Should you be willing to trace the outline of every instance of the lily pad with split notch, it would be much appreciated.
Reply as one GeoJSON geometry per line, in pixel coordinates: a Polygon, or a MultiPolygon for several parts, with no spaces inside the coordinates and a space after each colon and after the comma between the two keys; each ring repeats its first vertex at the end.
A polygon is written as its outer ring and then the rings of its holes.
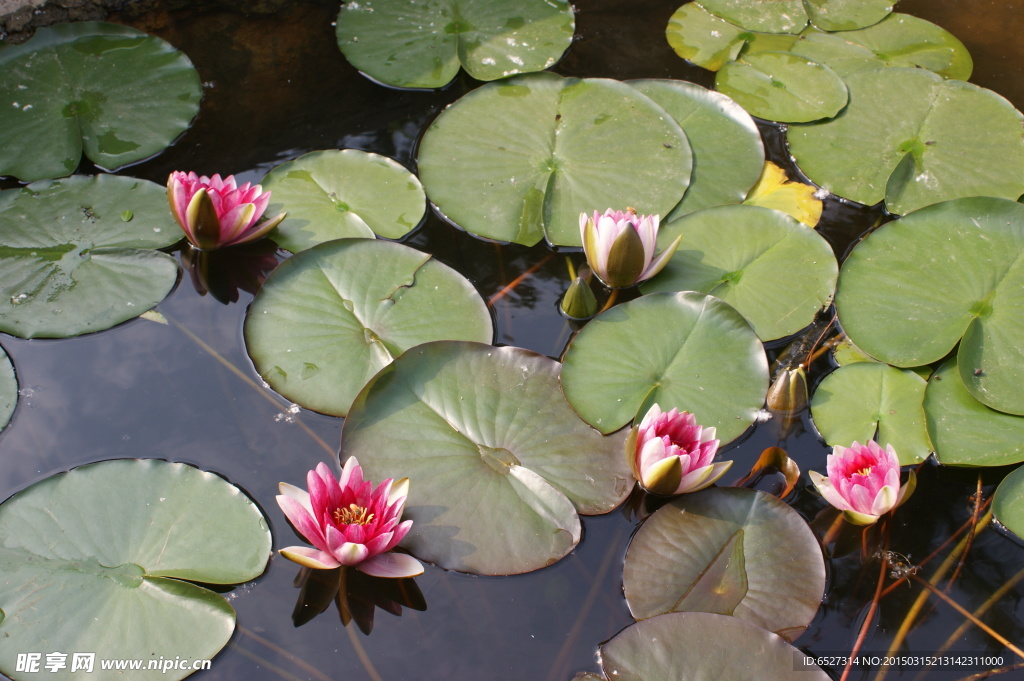
{"type": "Polygon", "coordinates": [[[408,476],[412,481],[404,515],[415,522],[402,544],[418,557],[449,569],[492,575],[524,573],[553,563],[568,553],[580,539],[581,526],[577,513],[594,514],[611,511],[627,496],[634,483],[623,454],[624,434],[605,437],[579,419],[566,403],[558,386],[559,363],[524,349],[462,342],[440,341],[413,347],[376,375],[359,394],[342,429],[341,458],[356,456],[370,479],[408,476]]]}
{"type": "Polygon", "coordinates": [[[745,110],[725,95],[688,82],[664,79],[629,80],[628,83],[663,107],[682,127],[690,144],[694,160],[690,183],[682,200],[670,213],[662,218],[661,224],[701,209],[720,205],[741,203],[760,176],[764,161],[764,147],[755,122],[745,110]]]}
{"type": "Polygon", "coordinates": [[[758,52],[744,55],[726,65],[716,73],[715,88],[732,98],[752,115],[769,120],[794,123],[801,123],[831,118],[837,114],[846,106],[848,99],[847,87],[839,76],[827,66],[804,57],[787,52],[758,52]]]}
{"type": "MultiPolygon", "coordinates": [[[[241,491],[218,476],[183,464],[154,460],[115,460],[86,465],[48,478],[17,493],[0,505],[0,533],[5,539],[0,551],[0,611],[4,616],[0,622],[0,671],[15,678],[24,678],[16,668],[18,654],[27,651],[91,651],[100,659],[146,659],[159,652],[163,659],[210,659],[227,643],[235,627],[235,613],[223,596],[193,583],[234,584],[254,579],[263,572],[271,550],[271,535],[261,511],[241,491]]],[[[193,669],[144,670],[132,672],[135,679],[182,679],[193,669]]],[[[101,681],[123,678],[123,671],[101,670],[99,664],[89,676],[101,681]]],[[[82,671],[71,672],[69,666],[46,674],[51,679],[81,679],[82,671]]]]}
{"type": "Polygon", "coordinates": [[[732,306],[744,316],[761,340],[771,340],[793,334],[811,322],[817,312],[830,304],[838,275],[838,265],[829,244],[816,232],[780,211],[749,205],[737,205],[712,208],[696,212],[663,226],[658,235],[658,245],[663,248],[682,235],[682,241],[663,271],[640,287],[644,293],[663,291],[698,291],[715,296],[732,306]]]}
{"type": "Polygon", "coordinates": [[[460,274],[425,253],[397,243],[358,238],[329,241],[299,253],[278,266],[268,278],[250,306],[244,326],[246,348],[258,372],[274,390],[302,406],[326,414],[344,416],[359,391],[374,374],[408,348],[428,341],[445,339],[490,342],[493,334],[490,312],[472,284],[460,274]]]}
{"type": "Polygon", "coordinates": [[[853,343],[872,357],[901,368],[936,363],[956,347],[960,377],[970,394],[988,407],[1013,414],[1024,414],[1024,341],[1024,211],[1024,207],[1014,200],[982,197],[960,199],[929,206],[882,226],[855,247],[841,268],[836,303],[839,320],[853,343]]]}
{"type": "Polygon", "coordinates": [[[1017,200],[1024,192],[1024,139],[1021,134],[1024,117],[1006,99],[991,91],[966,82],[947,79],[924,69],[891,67],[859,71],[845,77],[851,100],[842,114],[830,120],[811,125],[791,125],[787,134],[790,150],[802,170],[816,184],[837,195],[869,206],[884,200],[887,211],[902,215],[934,203],[963,197],[988,196],[1017,200]]]}
{"type": "Polygon", "coordinates": [[[114,170],[148,158],[162,151],[187,129],[198,112],[202,89],[198,73],[185,55],[161,39],[126,26],[96,22],[80,22],[40,28],[30,41],[17,45],[0,43],[0,175],[13,175],[24,181],[67,176],[77,168],[83,153],[100,168],[114,170]]]}
{"type": "Polygon", "coordinates": [[[928,435],[923,404],[927,381],[913,371],[899,369],[883,364],[868,361],[854,363],[841,367],[829,375],[816,387],[811,403],[815,426],[829,445],[848,447],[855,441],[863,444],[873,439],[883,446],[890,444],[895,450],[902,465],[916,464],[926,459],[933,449],[928,435]]]}
{"type": "Polygon", "coordinates": [[[22,188],[0,191],[0,331],[25,338],[44,337],[67,337],[102,330],[140,315],[159,303],[174,286],[179,269],[173,257],[154,249],[168,247],[184,236],[168,210],[165,189],[151,182],[128,177],[100,175],[37,182],[22,188]]]}
{"type": "Polygon", "coordinates": [[[452,222],[476,236],[531,246],[544,238],[554,245],[582,246],[579,222],[580,213],[632,206],[640,213],[666,215],[681,199],[689,183],[692,167],[692,154],[685,133],[664,109],[629,85],[615,80],[565,78],[549,73],[537,73],[488,84],[465,95],[440,114],[423,134],[418,156],[419,175],[431,201],[452,222]]]}
{"type": "Polygon", "coordinates": [[[764,349],[746,320],[734,308],[717,298],[696,292],[654,293],[617,305],[590,321],[574,338],[563,356],[562,385],[566,398],[582,419],[607,434],[643,416],[655,402],[664,410],[675,408],[693,413],[701,426],[717,428],[717,436],[724,444],[739,436],[754,420],[765,399],[768,385],[768,369],[764,349]]]}
{"type": "Polygon", "coordinates": [[[455,77],[461,65],[475,79],[489,81],[515,74],[543,70],[555,64],[572,42],[575,23],[573,8],[567,0],[425,0],[418,2],[403,0],[361,0],[343,3],[337,18],[336,35],[339,48],[352,65],[373,79],[392,86],[407,88],[441,88],[455,77]]]}
{"type": "Polygon", "coordinates": [[[659,509],[639,527],[627,550],[623,572],[623,584],[626,601],[635,619],[644,619],[670,612],[712,612],[741,618],[792,641],[807,627],[818,609],[825,586],[825,568],[821,550],[807,523],[786,504],[770,494],[741,488],[714,488],[681,496],[659,509]]]}
{"type": "Polygon", "coordinates": [[[374,234],[398,240],[422,222],[426,206],[425,194],[419,180],[403,166],[389,158],[376,154],[353,149],[312,152],[275,167],[264,178],[261,184],[272,196],[265,214],[276,215],[286,211],[286,219],[269,235],[278,245],[295,253],[328,240],[343,238],[374,238],[374,234]]]}

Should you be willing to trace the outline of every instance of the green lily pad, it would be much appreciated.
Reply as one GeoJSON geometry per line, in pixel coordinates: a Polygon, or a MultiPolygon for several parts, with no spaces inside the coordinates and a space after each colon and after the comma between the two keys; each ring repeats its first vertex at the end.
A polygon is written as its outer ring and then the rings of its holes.
{"type": "Polygon", "coordinates": [[[418,557],[446,568],[483,574],[513,574],[539,569],[565,556],[580,539],[579,513],[605,513],[618,506],[634,485],[623,454],[624,436],[604,437],[581,421],[566,404],[558,387],[559,363],[524,349],[443,340],[412,348],[375,376],[356,399],[343,427],[341,457],[356,456],[369,478],[408,477],[413,481],[404,516],[415,521],[403,544],[418,557]]]}
{"type": "Polygon", "coordinates": [[[804,7],[804,0],[700,0],[700,4],[710,12],[736,25],[750,30],[771,33],[798,33],[807,25],[808,17],[804,7]]]}
{"type": "Polygon", "coordinates": [[[718,297],[733,307],[744,316],[762,341],[780,338],[796,332],[811,322],[815,314],[831,303],[838,274],[838,266],[830,246],[820,235],[780,211],[749,205],[720,206],[697,212],[663,226],[658,237],[659,245],[663,248],[681,235],[682,241],[664,270],[640,288],[645,293],[664,291],[698,291],[718,297]]]}
{"type": "Polygon", "coordinates": [[[408,348],[428,341],[445,339],[490,342],[493,334],[491,317],[483,300],[468,280],[427,254],[400,244],[367,239],[337,239],[306,250],[278,266],[264,284],[249,309],[244,326],[245,344],[258,372],[274,390],[302,406],[326,414],[344,417],[357,393],[375,373],[408,348]]]}
{"type": "Polygon", "coordinates": [[[701,612],[661,614],[628,627],[600,648],[601,665],[607,678],[619,681],[663,681],[667,679],[684,679],[688,681],[714,681],[748,679],[763,681],[829,681],[830,677],[816,665],[803,663],[805,655],[779,636],[737,617],[701,612]]]}
{"type": "Polygon", "coordinates": [[[636,620],[671,612],[711,612],[739,617],[792,641],[804,631],[818,609],[825,587],[825,568],[820,546],[805,520],[789,506],[770,494],[743,488],[714,488],[681,496],[658,510],[641,525],[627,548],[623,572],[623,587],[629,609],[636,620]]]}
{"type": "Polygon", "coordinates": [[[818,28],[828,31],[848,31],[865,28],[874,25],[888,17],[893,10],[894,0],[804,0],[804,6],[812,23],[818,28]]]}
{"type": "Polygon", "coordinates": [[[564,78],[547,72],[491,83],[464,96],[439,115],[423,135],[418,156],[419,175],[433,204],[452,222],[478,236],[532,246],[543,238],[556,245],[581,246],[579,215],[583,212],[633,206],[639,213],[666,215],[679,202],[689,183],[692,162],[690,147],[681,128],[659,105],[626,84],[613,80],[564,78]]]}
{"type": "Polygon", "coordinates": [[[650,294],[616,306],[596,317],[578,333],[565,352],[562,381],[566,399],[583,419],[606,434],[642,417],[655,402],[664,410],[675,408],[693,413],[701,426],[717,428],[717,437],[725,444],[740,435],[754,420],[764,401],[768,385],[767,361],[762,346],[748,324],[737,311],[717,298],[694,292],[650,294]]]}
{"type": "Polygon", "coordinates": [[[828,444],[849,447],[853,441],[864,443],[873,439],[884,446],[890,443],[897,453],[901,465],[915,464],[927,458],[932,450],[928,436],[923,405],[926,383],[925,379],[910,370],[902,370],[875,362],[861,361],[840,368],[827,376],[816,388],[810,404],[815,425],[828,444]]]}
{"type": "Polygon", "coordinates": [[[714,206],[741,203],[760,176],[764,163],[764,148],[755,122],[745,110],[727,96],[688,82],[657,79],[628,81],[632,86],[656,102],[678,122],[685,132],[693,154],[693,169],[689,186],[681,202],[662,220],[662,224],[697,210],[714,206]]]}
{"type": "Polygon", "coordinates": [[[944,363],[929,380],[924,399],[924,406],[929,434],[935,446],[936,458],[942,464],[968,466],[992,466],[1007,465],[1024,461],[1024,418],[994,410],[977,401],[964,386],[956,359],[952,358],[944,363]]]}
{"type": "MultiPolygon", "coordinates": [[[[857,71],[885,66],[908,67],[927,69],[948,78],[967,80],[973,69],[973,61],[966,47],[952,34],[931,22],[905,14],[892,14],[880,22],[867,28],[834,34],[808,27],[791,47],[791,51],[827,65],[844,78],[857,71]]],[[[879,0],[887,4],[890,0],[879,0]]]]}
{"type": "Polygon", "coordinates": [[[0,175],[13,175],[25,181],[66,176],[76,169],[83,153],[100,168],[112,170],[146,159],[162,151],[187,129],[197,113],[202,92],[199,76],[186,56],[161,39],[121,25],[93,22],[58,25],[39,29],[31,40],[19,45],[0,44],[0,175]]]}
{"type": "Polygon", "coordinates": [[[174,258],[151,249],[167,247],[184,236],[168,211],[165,189],[148,181],[119,176],[101,175],[92,177],[76,176],[54,181],[40,181],[22,188],[0,192],[0,330],[21,337],[66,337],[102,330],[140,315],[161,302],[176,282],[178,267],[174,258]]]}
{"type": "Polygon", "coordinates": [[[825,65],[788,52],[758,52],[741,56],[738,61],[729,62],[717,73],[715,81],[716,89],[732,98],[752,115],[769,120],[788,122],[807,122],[833,117],[847,105],[847,90],[841,78],[825,65]]]}
{"type": "Polygon", "coordinates": [[[695,2],[688,2],[677,9],[670,18],[666,31],[666,38],[669,44],[678,55],[705,69],[716,71],[723,67],[726,63],[737,58],[746,43],[746,30],[709,12],[695,2]]]}
{"type": "Polygon", "coordinates": [[[18,398],[18,383],[13,366],[6,352],[0,346],[0,431],[8,424],[13,414],[18,398]]]}
{"type": "Polygon", "coordinates": [[[287,211],[287,217],[270,235],[278,245],[295,253],[329,240],[354,237],[373,238],[375,234],[391,239],[401,238],[422,222],[426,206],[423,188],[415,175],[393,160],[376,154],[352,149],[311,152],[276,167],[265,176],[261,185],[272,194],[266,213],[273,216],[287,211]]]}
{"type": "Polygon", "coordinates": [[[406,0],[361,0],[343,4],[337,18],[336,33],[339,48],[352,65],[377,81],[398,87],[415,88],[440,88],[454,78],[461,64],[473,78],[489,81],[515,74],[544,70],[557,62],[572,42],[575,21],[572,6],[564,0],[427,0],[419,3],[406,0]]]}
{"type": "Polygon", "coordinates": [[[1024,206],[1014,201],[992,198],[966,198],[930,206],[885,225],[861,242],[845,261],[839,280],[836,304],[839,318],[850,339],[867,354],[895,366],[908,367],[928,364],[944,358],[957,344],[961,378],[974,398],[999,411],[1024,415],[1024,354],[1021,350],[1024,333],[1024,206]]]}
{"type": "MultiPolygon", "coordinates": [[[[261,511],[241,491],[218,476],[183,464],[154,460],[116,460],[87,465],[46,479],[14,495],[0,506],[0,572],[4,577],[0,582],[0,671],[14,678],[17,653],[30,651],[95,652],[98,659],[146,659],[158,653],[164,658],[210,659],[227,643],[234,629],[235,613],[223,596],[189,582],[233,584],[253,579],[263,572],[271,549],[271,535],[261,511]]],[[[182,679],[190,670],[134,671],[132,679],[182,679]]],[[[81,679],[82,672],[71,673],[69,656],[67,668],[45,674],[49,679],[81,679]]],[[[89,677],[104,680],[123,678],[123,673],[96,667],[89,677]]]]}
{"type": "Polygon", "coordinates": [[[940,201],[971,196],[992,196],[1016,200],[1024,191],[1024,141],[1020,133],[1024,118],[1008,101],[993,92],[968,83],[945,79],[924,69],[888,68],[856,72],[846,78],[851,100],[843,114],[820,124],[789,127],[788,136],[791,153],[811,180],[835,194],[870,206],[884,199],[889,212],[903,214],[940,201]]]}
{"type": "Polygon", "coordinates": [[[1024,466],[1010,473],[997,487],[993,500],[993,514],[998,521],[1019,537],[1024,538],[1024,466]]]}

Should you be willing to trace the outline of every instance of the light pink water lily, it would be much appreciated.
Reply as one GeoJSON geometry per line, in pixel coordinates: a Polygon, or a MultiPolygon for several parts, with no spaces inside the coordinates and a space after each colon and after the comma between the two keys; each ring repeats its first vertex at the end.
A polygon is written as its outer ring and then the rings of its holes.
{"type": "Polygon", "coordinates": [[[402,540],[411,528],[412,520],[400,521],[409,485],[407,477],[394,482],[390,477],[374,489],[371,482],[364,480],[362,470],[353,456],[346,461],[339,481],[322,462],[307,475],[308,492],[287,483],[279,483],[280,495],[276,497],[278,504],[295,529],[316,548],[291,547],[280,550],[281,555],[304,566],[317,569],[332,569],[343,565],[353,567],[369,575],[394,578],[415,576],[423,573],[423,566],[411,556],[389,552],[402,540]]]}
{"type": "Polygon", "coordinates": [[[906,485],[900,486],[900,464],[896,453],[892,446],[887,444],[884,451],[874,440],[862,445],[855,441],[850,447],[835,446],[832,453],[827,458],[827,478],[814,471],[809,472],[811,481],[826,500],[833,506],[842,511],[846,520],[859,525],[870,525],[877,521],[879,517],[900,505],[910,496],[916,485],[916,476],[911,470],[906,485]]]}
{"type": "Polygon", "coordinates": [[[251,186],[249,182],[237,187],[235,178],[230,175],[223,179],[217,173],[210,177],[176,171],[168,177],[167,190],[171,212],[193,246],[202,250],[211,250],[252,241],[263,236],[280,223],[285,217],[284,213],[262,222],[258,222],[269,202],[271,192],[264,192],[260,185],[251,186]]]}
{"type": "Polygon", "coordinates": [[[634,209],[628,207],[626,211],[613,211],[610,207],[603,215],[595,211],[592,217],[582,212],[580,216],[580,229],[587,261],[594,273],[609,287],[620,288],[632,286],[648,279],[660,272],[674,253],[680,241],[681,235],[655,259],[655,251],[660,219],[658,215],[638,215],[634,209]]]}
{"type": "Polygon", "coordinates": [[[701,490],[713,484],[731,467],[732,461],[712,462],[719,445],[715,428],[701,428],[692,414],[674,409],[664,413],[657,403],[651,407],[638,426],[633,429],[627,439],[626,452],[632,471],[643,489],[651,493],[668,496],[701,490]]]}

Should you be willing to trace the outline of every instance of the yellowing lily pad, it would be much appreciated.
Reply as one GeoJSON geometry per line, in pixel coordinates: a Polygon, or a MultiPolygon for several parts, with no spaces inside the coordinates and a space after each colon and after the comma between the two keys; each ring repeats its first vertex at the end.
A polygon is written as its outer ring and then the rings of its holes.
{"type": "Polygon", "coordinates": [[[30,41],[17,45],[0,43],[0,175],[13,175],[26,182],[70,175],[79,164],[82,153],[103,169],[114,170],[157,154],[173,142],[190,125],[198,110],[202,92],[199,76],[187,57],[163,40],[128,27],[110,23],[86,22],[57,25],[39,29],[30,41]]]}
{"type": "Polygon", "coordinates": [[[490,81],[514,74],[543,70],[553,65],[570,45],[574,31],[574,8],[565,0],[420,0],[360,0],[343,3],[336,24],[338,46],[349,61],[358,69],[377,81],[393,86],[411,88],[440,88],[453,79],[462,65],[473,78],[490,81]]]}
{"type": "Polygon", "coordinates": [[[809,227],[816,227],[820,219],[824,203],[816,195],[817,189],[811,185],[796,181],[790,181],[785,171],[769,160],[764,165],[763,171],[757,183],[750,191],[743,203],[772,209],[787,213],[809,227]]]}
{"type": "MultiPolygon", "coordinates": [[[[194,583],[233,584],[253,579],[262,573],[270,555],[271,535],[263,514],[241,491],[218,476],[183,464],[154,460],[112,460],[84,466],[40,481],[0,504],[0,575],[0,671],[14,678],[25,678],[17,668],[19,652],[93,652],[98,659],[149,659],[158,653],[165,659],[210,659],[226,644],[234,631],[235,613],[223,596],[194,583]]],[[[182,679],[193,669],[153,670],[132,671],[133,680],[182,679]]],[[[64,669],[43,672],[48,679],[83,679],[83,671],[71,671],[70,656],[64,669]]],[[[124,678],[123,671],[101,669],[98,660],[88,677],[104,681],[124,678]]]]}
{"type": "Polygon", "coordinates": [[[681,128],[664,109],[629,85],[614,80],[564,78],[547,72],[512,78],[483,86],[463,97],[439,115],[423,135],[418,157],[419,174],[430,199],[450,221],[478,236],[532,246],[543,238],[556,245],[582,246],[579,222],[580,213],[632,205],[639,213],[666,215],[681,199],[690,179],[692,159],[689,143],[681,128]]]}

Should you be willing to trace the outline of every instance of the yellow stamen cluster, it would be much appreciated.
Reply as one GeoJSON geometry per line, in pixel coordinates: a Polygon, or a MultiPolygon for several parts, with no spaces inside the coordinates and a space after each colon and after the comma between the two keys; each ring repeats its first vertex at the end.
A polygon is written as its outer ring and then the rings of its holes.
{"type": "Polygon", "coordinates": [[[374,514],[369,512],[369,510],[353,503],[346,509],[338,508],[333,511],[333,516],[335,521],[340,524],[352,524],[365,525],[371,522],[374,518],[374,514]]]}

